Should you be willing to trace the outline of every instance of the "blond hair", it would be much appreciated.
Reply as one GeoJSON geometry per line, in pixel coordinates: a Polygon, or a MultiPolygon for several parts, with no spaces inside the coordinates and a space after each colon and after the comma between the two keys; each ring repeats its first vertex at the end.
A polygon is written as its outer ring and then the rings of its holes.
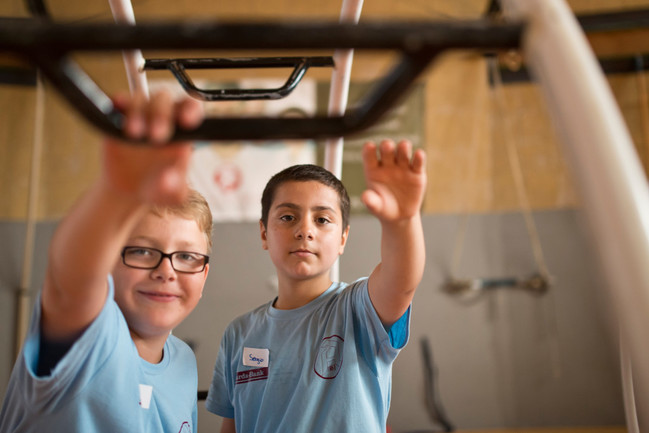
{"type": "Polygon", "coordinates": [[[188,219],[194,220],[205,237],[207,244],[207,253],[211,253],[212,243],[212,231],[213,223],[212,214],[209,205],[203,195],[190,187],[186,198],[181,204],[172,206],[156,206],[151,209],[152,213],[160,217],[166,214],[176,215],[188,219]]]}

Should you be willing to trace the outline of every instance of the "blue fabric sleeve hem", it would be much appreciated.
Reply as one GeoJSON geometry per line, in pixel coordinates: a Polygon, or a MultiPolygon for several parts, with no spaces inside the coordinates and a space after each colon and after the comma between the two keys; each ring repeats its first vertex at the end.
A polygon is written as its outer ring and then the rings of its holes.
{"type": "Polygon", "coordinates": [[[407,342],[409,333],[410,314],[411,306],[409,306],[405,313],[393,324],[388,328],[386,328],[392,347],[399,349],[403,348],[407,342]]]}
{"type": "Polygon", "coordinates": [[[214,404],[208,399],[205,403],[205,407],[209,412],[222,417],[227,418],[234,418],[234,409],[230,408],[225,408],[221,406],[214,404]]]}

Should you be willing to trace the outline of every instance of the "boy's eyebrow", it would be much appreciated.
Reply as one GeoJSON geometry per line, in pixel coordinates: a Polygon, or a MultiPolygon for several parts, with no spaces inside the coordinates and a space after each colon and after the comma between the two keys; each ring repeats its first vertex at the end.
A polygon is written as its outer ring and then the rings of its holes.
{"type": "MultiPolygon", "coordinates": [[[[141,242],[153,245],[155,247],[159,247],[159,240],[154,237],[150,237],[145,235],[140,235],[129,238],[128,243],[136,243],[141,242]]],[[[195,248],[196,246],[192,241],[182,240],[178,242],[179,248],[195,248]]]]}
{"type": "Polygon", "coordinates": [[[274,207],[276,208],[274,209],[285,208],[295,209],[299,209],[302,207],[290,202],[283,202],[285,203],[280,203],[274,207]]]}
{"type": "Polygon", "coordinates": [[[138,235],[140,236],[133,236],[128,238],[128,242],[131,242],[136,241],[134,242],[140,241],[152,243],[155,243],[155,239],[151,237],[142,235],[138,235]]]}
{"type": "MultiPolygon", "coordinates": [[[[288,202],[284,202],[286,203],[281,203],[275,206],[275,209],[286,208],[297,210],[301,209],[303,207],[294,203],[288,202]]],[[[329,206],[321,205],[317,205],[319,206],[314,206],[310,209],[317,211],[330,211],[335,212],[335,209],[329,206]]]]}

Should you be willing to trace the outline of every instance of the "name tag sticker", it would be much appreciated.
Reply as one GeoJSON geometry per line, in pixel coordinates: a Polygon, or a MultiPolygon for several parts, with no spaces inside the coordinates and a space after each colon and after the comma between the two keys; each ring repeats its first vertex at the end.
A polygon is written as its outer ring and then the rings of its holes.
{"type": "Polygon", "coordinates": [[[245,366],[264,367],[268,367],[269,353],[269,349],[253,348],[244,347],[243,352],[243,365],[245,366]]]}
{"type": "Polygon", "coordinates": [[[149,409],[152,395],[152,391],[153,387],[149,385],[139,384],[140,398],[139,405],[144,409],[149,409]]]}

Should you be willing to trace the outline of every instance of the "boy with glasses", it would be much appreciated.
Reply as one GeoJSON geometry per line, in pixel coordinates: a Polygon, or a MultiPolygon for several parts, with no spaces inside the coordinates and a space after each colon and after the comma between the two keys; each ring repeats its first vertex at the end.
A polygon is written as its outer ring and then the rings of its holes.
{"type": "MultiPolygon", "coordinates": [[[[203,197],[188,188],[185,180],[191,149],[188,143],[161,146],[127,144],[108,138],[102,146],[102,170],[98,180],[60,223],[51,242],[44,286],[37,300],[29,333],[13,371],[0,415],[0,432],[157,432],[187,433],[196,432],[197,376],[195,356],[188,346],[170,333],[198,304],[208,272],[212,222],[210,210],[203,197]]],[[[117,97],[115,103],[126,115],[125,132],[130,137],[160,144],[168,140],[176,124],[183,128],[193,128],[202,122],[203,114],[198,101],[186,100],[176,103],[168,93],[158,93],[148,101],[141,97],[117,97]]]]}

